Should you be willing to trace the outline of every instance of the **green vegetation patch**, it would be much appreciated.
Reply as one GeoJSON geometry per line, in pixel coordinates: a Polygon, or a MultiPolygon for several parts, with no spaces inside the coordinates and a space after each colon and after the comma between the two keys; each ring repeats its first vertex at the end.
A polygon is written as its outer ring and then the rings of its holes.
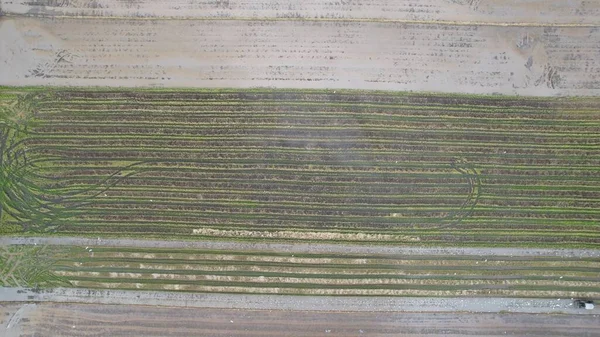
{"type": "Polygon", "coordinates": [[[64,249],[57,247],[39,246],[36,245],[32,246],[0,246],[0,286],[7,287],[19,287],[44,288],[70,285],[67,279],[60,276],[53,272],[54,265],[64,249]]]}
{"type": "Polygon", "coordinates": [[[0,88],[1,191],[0,196],[0,233],[131,236],[189,239],[213,239],[350,242],[372,244],[494,245],[598,248],[600,235],[600,100],[591,98],[533,98],[351,91],[301,90],[150,90],[0,88]]]}

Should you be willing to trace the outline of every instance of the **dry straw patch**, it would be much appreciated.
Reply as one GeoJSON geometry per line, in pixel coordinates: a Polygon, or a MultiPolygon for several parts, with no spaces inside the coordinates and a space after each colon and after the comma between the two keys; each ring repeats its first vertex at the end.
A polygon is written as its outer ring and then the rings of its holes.
{"type": "Polygon", "coordinates": [[[213,237],[226,237],[249,238],[263,238],[286,239],[311,240],[325,240],[348,241],[369,241],[418,242],[422,239],[416,236],[383,234],[357,233],[318,232],[300,231],[261,231],[239,230],[225,230],[206,228],[192,229],[192,234],[213,237]]]}

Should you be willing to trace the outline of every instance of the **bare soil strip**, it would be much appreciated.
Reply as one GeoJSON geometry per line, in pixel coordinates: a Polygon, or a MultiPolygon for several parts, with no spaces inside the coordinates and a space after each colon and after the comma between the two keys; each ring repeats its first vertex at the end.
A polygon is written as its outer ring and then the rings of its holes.
{"type": "Polygon", "coordinates": [[[20,332],[9,336],[84,336],[93,332],[108,336],[164,336],[168,335],[187,336],[394,336],[463,336],[467,335],[486,336],[598,336],[594,331],[600,328],[598,318],[591,316],[492,313],[469,314],[463,313],[323,312],[271,310],[191,308],[172,308],[126,305],[95,305],[68,303],[49,303],[27,304],[17,303],[0,307],[0,326],[5,325],[16,312],[27,306],[31,309],[24,313],[17,326],[20,332]]]}
{"type": "Polygon", "coordinates": [[[143,0],[132,2],[113,0],[80,1],[76,0],[41,0],[35,1],[19,0],[13,1],[1,0],[0,5],[5,13],[13,14],[78,17],[82,16],[107,18],[114,17],[149,18],[187,18],[192,19],[205,18],[302,19],[381,20],[403,20],[433,22],[443,21],[456,23],[471,22],[479,22],[483,24],[530,24],[545,25],[568,24],[598,24],[600,15],[600,3],[593,1],[576,0],[567,2],[560,0],[506,2],[497,0],[488,1],[472,0],[427,0],[423,1],[407,0],[334,1],[255,0],[218,0],[195,2],[180,0],[165,1],[151,0],[143,0]]]}
{"type": "Polygon", "coordinates": [[[482,256],[509,256],[540,257],[547,256],[593,258],[600,258],[600,250],[587,249],[550,249],[528,248],[470,248],[440,247],[400,247],[361,245],[310,243],[291,244],[279,243],[251,243],[240,241],[176,241],[123,239],[60,237],[0,237],[0,245],[50,245],[73,246],[102,247],[170,248],[200,249],[221,250],[239,250],[290,253],[315,253],[367,254],[414,255],[459,255],[482,256]]]}
{"type": "Polygon", "coordinates": [[[0,60],[5,61],[0,68],[0,85],[102,86],[216,87],[339,88],[476,93],[483,94],[512,94],[533,96],[600,95],[600,60],[597,56],[597,47],[600,43],[600,31],[594,27],[565,28],[551,27],[498,27],[471,25],[445,25],[425,23],[401,23],[282,20],[132,20],[122,19],[96,20],[69,18],[4,17],[0,19],[0,60]]]}

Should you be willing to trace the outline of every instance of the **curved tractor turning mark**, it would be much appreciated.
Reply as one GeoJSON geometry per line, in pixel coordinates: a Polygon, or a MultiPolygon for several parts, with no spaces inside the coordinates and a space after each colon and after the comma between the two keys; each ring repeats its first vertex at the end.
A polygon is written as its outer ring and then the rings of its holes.
{"type": "Polygon", "coordinates": [[[37,217],[44,219],[38,223],[44,223],[52,220],[52,210],[47,203],[40,187],[33,176],[29,174],[30,164],[27,155],[27,147],[24,141],[27,136],[29,127],[34,123],[32,117],[34,113],[36,98],[29,94],[19,96],[13,101],[1,104],[0,105],[0,224],[2,233],[6,230],[11,231],[7,226],[14,227],[16,222],[23,228],[28,229],[31,225],[31,220],[37,217]]]}
{"type": "Polygon", "coordinates": [[[25,155],[27,150],[18,146],[26,134],[33,109],[33,100],[27,95],[23,96],[18,96],[15,100],[0,102],[0,232],[6,232],[6,223],[9,218],[20,220],[18,213],[15,209],[15,199],[20,197],[21,188],[15,188],[15,182],[21,179],[24,171],[24,167],[27,163],[25,155]]]}
{"type": "Polygon", "coordinates": [[[71,209],[60,203],[61,197],[53,194],[45,188],[44,181],[39,181],[41,177],[33,172],[35,159],[30,158],[27,149],[27,138],[29,134],[29,128],[35,124],[34,116],[36,108],[35,102],[40,98],[31,94],[17,96],[16,100],[0,104],[0,232],[11,232],[15,230],[34,231],[50,231],[71,217],[67,214],[71,209]]]}
{"type": "Polygon", "coordinates": [[[22,245],[8,246],[0,247],[0,286],[11,287],[52,287],[69,286],[71,285],[69,281],[53,272],[53,268],[57,262],[57,255],[52,250],[48,251],[46,245],[42,246],[22,245]]]}
{"type": "Polygon", "coordinates": [[[481,179],[478,170],[468,163],[466,159],[462,158],[453,160],[451,165],[454,170],[460,173],[466,178],[469,185],[469,192],[465,201],[461,204],[460,208],[448,214],[442,221],[447,223],[436,228],[439,229],[451,227],[459,224],[462,220],[471,215],[481,196],[481,179]]]}
{"type": "Polygon", "coordinates": [[[0,102],[0,233],[4,232],[25,231],[42,232],[57,231],[80,213],[79,208],[93,202],[94,198],[110,189],[121,181],[141,172],[135,169],[146,162],[137,162],[118,169],[112,174],[96,184],[65,193],[59,191],[48,185],[57,178],[36,173],[38,163],[50,161],[61,158],[37,158],[28,153],[27,140],[30,134],[29,129],[35,125],[34,115],[36,110],[36,103],[42,97],[31,94],[25,94],[8,101],[0,102]]]}

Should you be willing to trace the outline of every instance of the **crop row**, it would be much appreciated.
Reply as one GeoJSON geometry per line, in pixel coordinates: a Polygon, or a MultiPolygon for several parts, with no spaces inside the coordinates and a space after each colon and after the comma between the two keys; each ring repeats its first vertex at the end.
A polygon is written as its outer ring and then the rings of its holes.
{"type": "MultiPolygon", "coordinates": [[[[600,187],[599,102],[593,99],[529,99],[413,94],[254,90],[242,91],[94,90],[58,89],[41,93],[32,89],[24,97],[29,123],[18,132],[5,133],[2,139],[2,169],[5,182],[2,189],[3,225],[20,226],[25,230],[48,230],[66,234],[161,235],[250,239],[358,241],[400,243],[473,243],[556,245],[560,244],[596,247],[600,242],[600,187]]],[[[2,101],[16,99],[2,88],[2,101]]]]}
{"type": "Polygon", "coordinates": [[[232,89],[218,90],[214,89],[204,90],[126,90],[55,90],[52,99],[59,100],[67,103],[79,100],[88,101],[111,101],[118,100],[128,102],[168,101],[215,102],[229,102],[276,101],[332,102],[341,101],[356,103],[375,102],[401,104],[435,106],[465,106],[469,107],[478,106],[486,108],[494,107],[505,108],[516,107],[521,109],[526,108],[538,109],[543,108],[582,109],[598,103],[594,98],[579,98],[547,99],[531,97],[499,97],[485,96],[420,94],[416,93],[362,92],[347,90],[336,90],[336,92],[320,90],[290,90],[250,89],[241,91],[232,89]]]}
{"type": "Polygon", "coordinates": [[[488,296],[555,297],[591,296],[600,293],[600,284],[595,276],[600,272],[600,265],[596,259],[579,259],[542,257],[492,256],[422,256],[418,255],[398,256],[384,255],[294,254],[263,252],[161,249],[93,247],[63,247],[55,255],[50,271],[75,286],[116,289],[147,289],[216,292],[306,294],[313,295],[335,294],[354,295],[445,296],[465,296],[484,295],[488,296]]]}

